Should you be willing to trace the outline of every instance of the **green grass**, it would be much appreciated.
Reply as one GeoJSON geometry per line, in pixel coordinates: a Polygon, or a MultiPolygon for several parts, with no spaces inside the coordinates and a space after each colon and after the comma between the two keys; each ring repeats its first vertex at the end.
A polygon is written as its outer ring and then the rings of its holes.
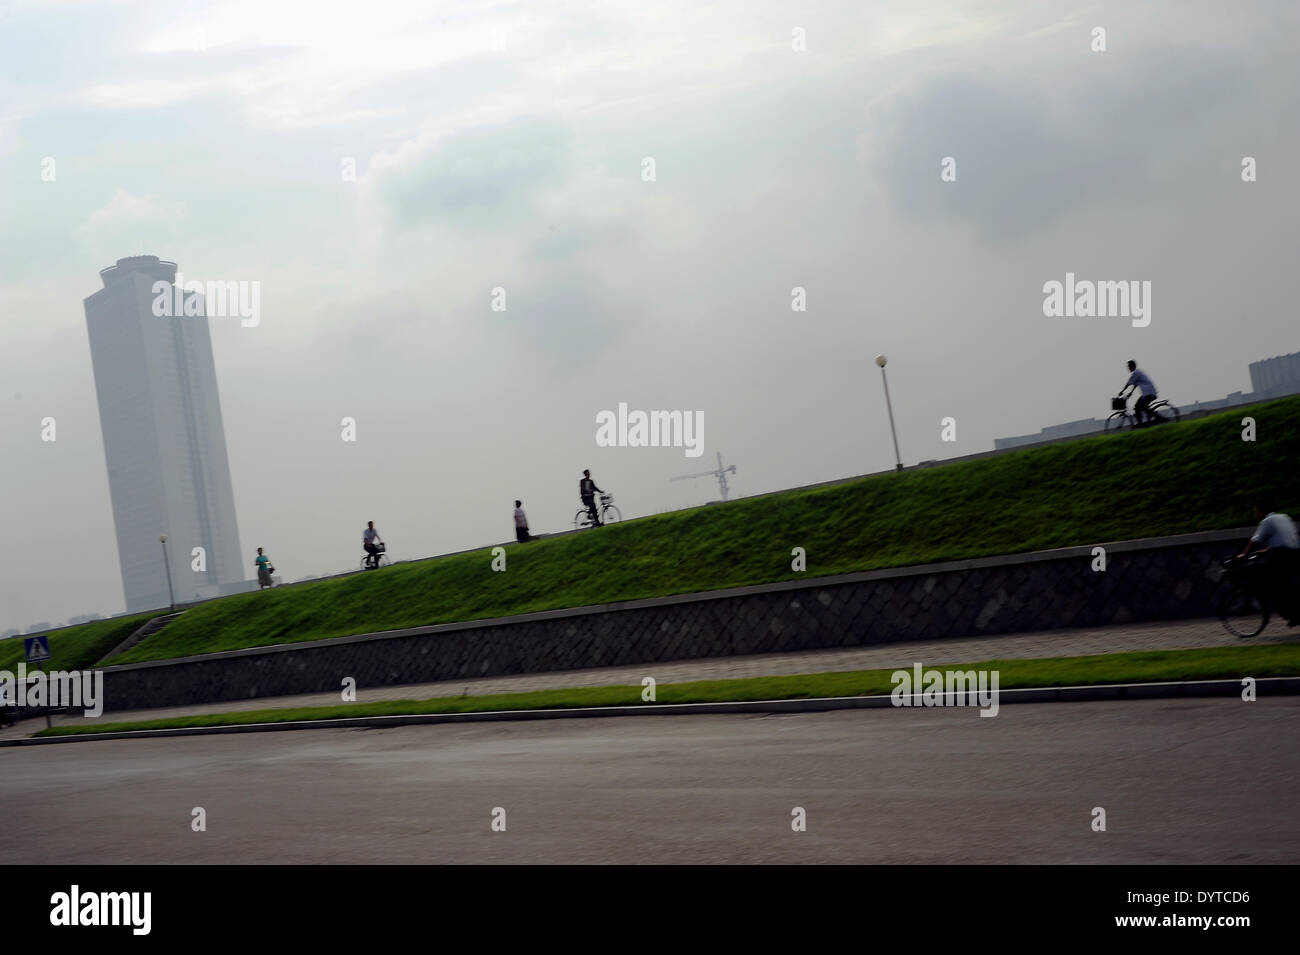
{"type": "Polygon", "coordinates": [[[173,623],[111,662],[133,662],[791,579],[1107,541],[1241,526],[1251,522],[1251,495],[1263,477],[1281,482],[1282,505],[1300,506],[1300,397],[1254,406],[1259,440],[1242,442],[1239,411],[1130,434],[1102,436],[937,467],[875,476],[823,489],[788,492],[637,520],[565,537],[508,547],[508,572],[493,573],[489,550],[405,564],[339,579],[223,598],[187,610],[173,623]],[[806,548],[808,567],[802,576],[789,568],[793,546],[806,548]]]}
{"type": "MultiPolygon", "coordinates": [[[[1184,650],[1152,651],[1041,659],[988,660],[974,663],[937,665],[937,670],[999,670],[999,689],[1232,678],[1300,675],[1300,645],[1283,644],[1184,650]]],[[[356,703],[311,707],[253,710],[140,721],[53,727],[34,734],[40,736],[330,719],[375,716],[638,705],[644,688],[638,685],[545,690],[524,693],[356,703]]],[[[858,671],[704,681],[658,685],[655,702],[663,704],[791,699],[887,694],[895,688],[889,677],[897,668],[858,671]]]]}
{"type": "MultiPolygon", "coordinates": [[[[85,669],[91,666],[151,618],[153,613],[93,622],[49,634],[51,660],[38,666],[43,669],[85,669]]],[[[0,670],[15,671],[17,663],[25,659],[24,638],[20,636],[0,641],[0,670]]]]}

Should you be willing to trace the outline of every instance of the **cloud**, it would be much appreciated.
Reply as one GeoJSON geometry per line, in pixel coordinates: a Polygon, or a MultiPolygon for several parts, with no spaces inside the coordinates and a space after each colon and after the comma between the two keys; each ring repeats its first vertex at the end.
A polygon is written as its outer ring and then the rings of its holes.
{"type": "Polygon", "coordinates": [[[94,211],[86,220],[72,230],[74,236],[82,243],[92,248],[98,257],[111,259],[121,255],[149,252],[166,247],[172,247],[187,218],[187,209],[183,203],[167,201],[156,195],[135,195],[119,187],[107,204],[94,211]]]}
{"type": "Polygon", "coordinates": [[[635,242],[638,233],[627,221],[621,220],[586,222],[580,220],[575,224],[561,228],[553,223],[549,224],[547,234],[532,243],[528,253],[530,259],[537,262],[548,263],[571,259],[593,252],[607,252],[625,249],[635,242]]]}
{"type": "Polygon", "coordinates": [[[1053,121],[1045,98],[1030,88],[1010,85],[991,76],[964,72],[926,78],[881,105],[869,134],[870,162],[896,210],[923,224],[946,220],[966,224],[985,236],[1000,240],[1017,240],[1054,224],[1076,203],[1095,200],[1124,168],[1123,147],[1088,149],[1069,128],[1053,121]],[[956,182],[944,183],[939,179],[942,158],[951,156],[956,162],[956,182]]]}
{"type": "Polygon", "coordinates": [[[564,183],[573,164],[573,133],[569,127],[555,118],[530,116],[502,124],[461,130],[432,142],[413,141],[393,153],[375,157],[367,174],[366,188],[378,199],[393,226],[404,228],[433,224],[477,231],[495,231],[515,224],[532,212],[540,195],[564,183]]]}
{"type": "Polygon", "coordinates": [[[185,207],[183,203],[173,203],[164,201],[156,196],[136,196],[119,187],[108,203],[94,212],[81,227],[86,230],[95,230],[107,227],[153,220],[167,219],[185,215],[185,207]]]}
{"type": "Polygon", "coordinates": [[[498,330],[523,350],[525,360],[545,359],[551,368],[561,373],[570,373],[588,366],[603,355],[643,318],[642,306],[632,297],[608,286],[592,272],[577,266],[551,272],[510,290],[507,310],[499,314],[498,330]]]}
{"type": "Polygon", "coordinates": [[[984,237],[1007,243],[1049,231],[1082,206],[1096,208],[1152,199],[1152,190],[1170,179],[1165,163],[1201,147],[1207,123],[1261,88],[1262,81],[1240,55],[1188,47],[1143,50],[1142,58],[1123,62],[1080,81],[1044,75],[1038,85],[990,71],[953,71],[922,78],[876,104],[860,142],[895,209],[922,224],[946,221],[967,225],[984,237]],[[941,158],[954,157],[958,176],[952,184],[939,181],[941,158]],[[1162,150],[1154,153],[1149,144],[1158,134],[1162,150]]]}

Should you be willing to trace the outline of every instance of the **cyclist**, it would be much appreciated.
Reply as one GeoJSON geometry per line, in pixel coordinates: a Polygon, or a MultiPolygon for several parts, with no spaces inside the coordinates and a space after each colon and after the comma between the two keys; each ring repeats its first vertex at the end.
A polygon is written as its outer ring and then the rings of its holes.
{"type": "Polygon", "coordinates": [[[367,528],[363,533],[363,547],[369,556],[367,560],[368,569],[375,569],[378,565],[378,557],[381,552],[380,548],[383,542],[374,526],[374,522],[370,521],[367,528]]]}
{"type": "Polygon", "coordinates": [[[595,493],[605,493],[595,483],[591,477],[589,470],[584,470],[579,487],[581,501],[587,508],[594,526],[602,526],[595,500],[595,493]]]}
{"type": "Polygon", "coordinates": [[[1296,599],[1297,577],[1300,573],[1300,535],[1294,522],[1288,515],[1276,511],[1271,494],[1264,493],[1257,496],[1255,504],[1255,515],[1260,524],[1239,557],[1245,557],[1253,553],[1259,554],[1258,580],[1261,590],[1288,619],[1288,624],[1295,625],[1300,619],[1300,601],[1296,599]]]}
{"type": "Polygon", "coordinates": [[[1134,415],[1136,419],[1136,426],[1141,426],[1145,423],[1155,423],[1156,417],[1148,411],[1150,405],[1157,397],[1157,389],[1150,377],[1138,368],[1135,361],[1129,360],[1127,364],[1130,374],[1125,387],[1120,390],[1119,397],[1126,399],[1135,388],[1140,389],[1141,393],[1134,407],[1134,415]]]}

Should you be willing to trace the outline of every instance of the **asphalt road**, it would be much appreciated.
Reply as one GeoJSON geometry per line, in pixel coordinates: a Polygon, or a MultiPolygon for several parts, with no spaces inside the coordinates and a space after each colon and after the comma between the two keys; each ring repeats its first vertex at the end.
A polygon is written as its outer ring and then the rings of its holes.
{"type": "Polygon", "coordinates": [[[1232,699],[1007,705],[992,719],[972,709],[870,710],[775,716],[635,717],[131,740],[0,749],[0,863],[527,863],[531,862],[966,863],[1294,863],[1300,860],[1300,698],[1276,698],[1247,703],[1232,699]],[[1106,809],[1107,832],[1091,830],[1094,806],[1106,809]],[[807,831],[791,831],[792,808],[806,810],[807,831]],[[206,810],[206,832],[191,831],[192,808],[206,810]],[[505,809],[505,832],[491,831],[493,808],[505,809]]]}

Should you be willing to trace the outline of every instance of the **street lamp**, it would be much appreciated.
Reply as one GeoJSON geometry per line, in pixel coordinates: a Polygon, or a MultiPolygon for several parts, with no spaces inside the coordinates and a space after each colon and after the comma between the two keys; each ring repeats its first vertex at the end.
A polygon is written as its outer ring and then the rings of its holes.
{"type": "Polygon", "coordinates": [[[885,368],[887,361],[886,355],[881,354],[876,357],[876,364],[880,367],[886,400],[896,458],[896,470],[903,470],[899,451],[896,432],[890,399],[885,368]]]}
{"type": "Polygon", "coordinates": [[[170,610],[175,612],[175,604],[173,588],[170,572],[169,563],[166,547],[167,534],[162,534],[159,538],[162,547],[169,592],[170,610]]]}

